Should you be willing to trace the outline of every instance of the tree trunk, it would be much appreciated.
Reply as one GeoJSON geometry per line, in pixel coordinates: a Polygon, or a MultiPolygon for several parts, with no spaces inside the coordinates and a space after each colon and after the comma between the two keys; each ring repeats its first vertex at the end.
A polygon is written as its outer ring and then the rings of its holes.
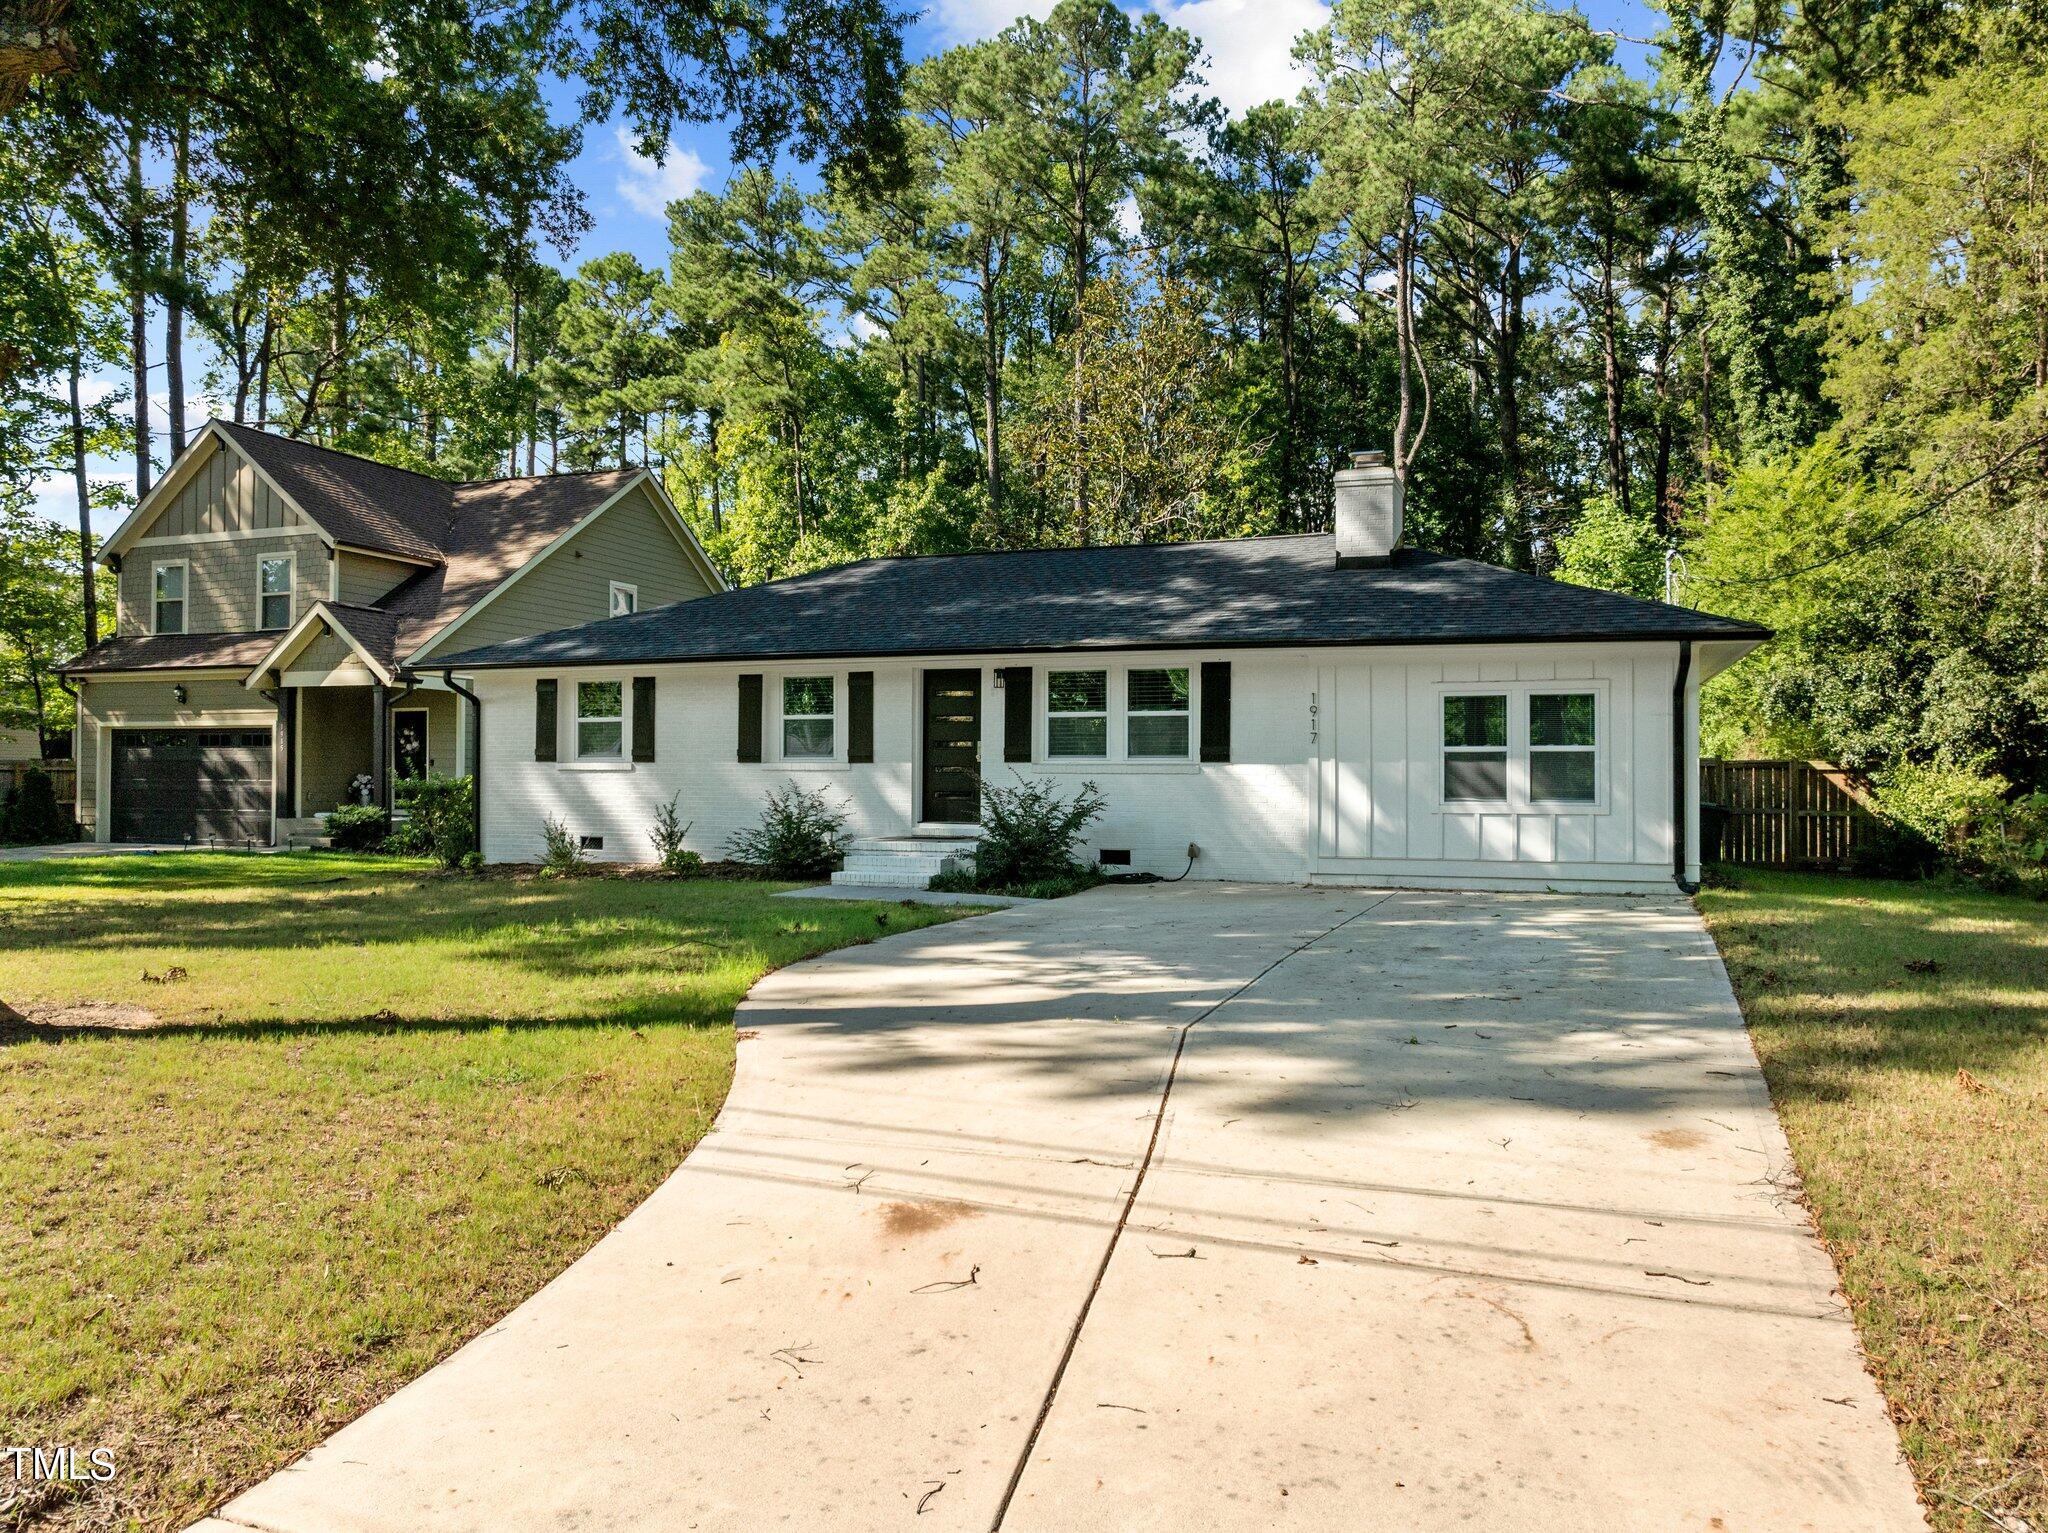
{"type": "Polygon", "coordinates": [[[1536,566],[1528,508],[1519,391],[1520,351],[1525,328],[1521,244],[1519,238],[1509,238],[1501,291],[1502,311],[1495,333],[1495,376],[1503,465],[1508,481],[1512,525],[1506,529],[1510,566],[1528,571],[1536,566]]]}
{"type": "Polygon", "coordinates": [[[1602,354],[1607,466],[1611,486],[1625,515],[1632,511],[1629,478],[1622,428],[1622,382],[1617,333],[1617,306],[1614,276],[1614,239],[1610,231],[1603,239],[1600,290],[1602,312],[1602,354]]]}
{"type": "Polygon", "coordinates": [[[184,358],[185,284],[189,225],[188,180],[190,133],[189,107],[179,121],[174,152],[172,191],[172,221],[169,258],[169,280],[166,285],[165,350],[169,428],[172,460],[182,454],[186,445],[186,420],[184,358]]]}
{"type": "Polygon", "coordinates": [[[1653,510],[1659,532],[1668,537],[1675,527],[1675,509],[1671,503],[1671,465],[1674,437],[1674,424],[1669,403],[1670,363],[1674,348],[1673,331],[1674,310],[1671,289],[1667,286],[1661,295],[1659,340],[1653,382],[1658,422],[1652,484],[1653,510]]]}
{"type": "Polygon", "coordinates": [[[1296,354],[1295,271],[1291,233],[1283,228],[1281,234],[1281,290],[1279,308],[1280,353],[1283,394],[1283,438],[1281,448],[1281,473],[1289,528],[1295,531],[1306,530],[1306,509],[1297,480],[1297,451],[1299,424],[1299,386],[1296,354]]]}
{"type": "Polygon", "coordinates": [[[77,501],[82,588],[83,632],[86,649],[96,644],[98,635],[97,595],[94,574],[90,487],[87,470],[86,434],[81,405],[82,357],[75,351],[71,354],[69,370],[69,403],[72,469],[77,501]]]}
{"type": "Polygon", "coordinates": [[[985,485],[991,516],[999,516],[1002,500],[1001,462],[999,441],[1002,344],[995,269],[990,252],[985,250],[980,280],[983,332],[982,364],[983,380],[983,436],[985,485]]]}
{"type": "Polygon", "coordinates": [[[1414,187],[1412,180],[1403,183],[1403,209],[1396,245],[1396,290],[1397,414],[1392,443],[1392,467],[1405,484],[1418,446],[1411,439],[1415,417],[1413,367],[1414,342],[1412,316],[1413,286],[1413,262],[1415,246],[1414,187]]]}
{"type": "Polygon", "coordinates": [[[1085,547],[1090,541],[1087,457],[1084,447],[1086,415],[1083,397],[1085,358],[1085,302],[1088,280],[1088,236],[1084,182],[1077,176],[1073,209],[1074,323],[1070,421],[1073,443],[1073,504],[1076,540],[1085,547]]]}
{"type": "Polygon", "coordinates": [[[274,346],[274,310],[270,294],[266,291],[264,295],[261,338],[259,342],[257,366],[257,429],[267,429],[271,368],[274,346]]]}
{"type": "Polygon", "coordinates": [[[321,432],[322,443],[332,440],[347,430],[351,402],[348,390],[347,364],[349,339],[349,278],[346,270],[337,269],[333,278],[333,331],[331,351],[333,372],[331,418],[333,429],[321,432]]]}
{"type": "Polygon", "coordinates": [[[711,502],[711,515],[714,532],[722,532],[722,518],[719,450],[720,412],[714,408],[707,411],[707,449],[711,502]]]}
{"type": "Polygon", "coordinates": [[[131,378],[133,393],[135,492],[138,501],[148,493],[152,482],[146,278],[147,254],[146,221],[143,206],[142,154],[143,134],[139,120],[129,125],[127,147],[127,197],[128,277],[130,312],[131,378]]]}
{"type": "Polygon", "coordinates": [[[518,458],[521,433],[520,386],[521,301],[517,283],[509,285],[510,299],[510,329],[508,362],[511,383],[510,420],[510,439],[506,470],[508,477],[517,475],[518,469],[518,458]]]}

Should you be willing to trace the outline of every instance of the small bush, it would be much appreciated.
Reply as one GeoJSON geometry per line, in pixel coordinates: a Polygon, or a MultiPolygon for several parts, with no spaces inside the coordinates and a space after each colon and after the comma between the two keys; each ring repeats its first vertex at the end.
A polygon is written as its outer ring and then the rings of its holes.
{"type": "Polygon", "coordinates": [[[665,804],[657,807],[651,836],[659,866],[672,871],[687,871],[701,866],[702,858],[696,853],[685,849],[684,842],[694,822],[681,822],[678,811],[679,792],[665,804]]]}
{"type": "Polygon", "coordinates": [[[1070,800],[1062,796],[1055,783],[1020,779],[1016,787],[998,787],[984,782],[982,793],[982,836],[975,854],[976,885],[985,893],[1059,880],[1070,880],[1086,871],[1074,850],[1085,829],[1105,812],[1106,801],[1094,781],[1083,782],[1070,800]]]}
{"type": "Polygon", "coordinates": [[[733,834],[725,846],[734,859],[761,867],[777,878],[817,878],[829,875],[843,860],[847,822],[843,807],[831,807],[822,788],[805,790],[793,781],[768,793],[759,826],[733,834]]]}
{"type": "Polygon", "coordinates": [[[411,781],[409,818],[392,833],[387,850],[435,858],[444,868],[458,868],[475,851],[474,780],[468,777],[433,776],[411,781]]]}
{"type": "Polygon", "coordinates": [[[38,767],[24,773],[19,787],[7,795],[4,814],[0,814],[0,842],[22,845],[34,845],[75,840],[76,828],[71,818],[59,808],[51,777],[38,767]]]}
{"type": "Polygon", "coordinates": [[[543,820],[543,852],[540,867],[545,876],[564,877],[573,876],[584,869],[584,854],[580,842],[563,822],[550,817],[543,820]]]}
{"type": "Polygon", "coordinates": [[[333,849],[349,851],[374,851],[382,849],[390,834],[389,813],[380,807],[369,805],[343,805],[331,811],[327,818],[327,831],[333,849]]]}

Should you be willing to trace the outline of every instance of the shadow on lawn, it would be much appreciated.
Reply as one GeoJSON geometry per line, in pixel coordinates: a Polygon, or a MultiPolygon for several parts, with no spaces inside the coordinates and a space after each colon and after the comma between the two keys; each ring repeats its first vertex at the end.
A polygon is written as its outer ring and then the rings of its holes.
{"type": "Polygon", "coordinates": [[[1853,1076],[1871,1071],[1906,1071],[1932,1075],[1996,1072],[2016,1055],[2048,1041],[2048,907],[2031,899],[1937,885],[1744,871],[1702,897],[1749,1022],[1759,1028],[1774,1090],[1781,1100],[1840,1101],[1854,1095],[1853,1076]]]}

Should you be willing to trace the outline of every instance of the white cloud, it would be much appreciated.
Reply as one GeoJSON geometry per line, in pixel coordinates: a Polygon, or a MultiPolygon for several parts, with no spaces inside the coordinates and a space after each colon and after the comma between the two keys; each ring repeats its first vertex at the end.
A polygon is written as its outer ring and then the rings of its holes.
{"type": "Polygon", "coordinates": [[[651,218],[665,218],[668,204],[699,191],[710,177],[711,169],[696,152],[671,142],[665,162],[659,163],[637,152],[631,133],[623,126],[615,126],[614,134],[622,169],[617,184],[618,194],[636,211],[651,218]]]}
{"type": "MultiPolygon", "coordinates": [[[[1168,23],[1190,32],[1201,42],[1210,59],[1205,73],[1209,89],[1233,115],[1271,99],[1291,100],[1310,80],[1293,62],[1292,47],[1300,34],[1324,25],[1330,14],[1325,0],[1148,0],[1149,7],[1168,23]]],[[[943,45],[950,45],[993,36],[1022,13],[1042,18],[1053,8],[1049,0],[937,0],[928,13],[943,45]]]]}
{"type": "Polygon", "coordinates": [[[1275,99],[1290,101],[1311,80],[1292,58],[1292,48],[1300,34],[1322,26],[1329,18],[1329,6],[1320,0],[1153,0],[1153,8],[1170,24],[1190,32],[1201,41],[1210,59],[1205,73],[1208,88],[1231,114],[1240,115],[1251,107],[1275,99]]]}
{"type": "Polygon", "coordinates": [[[936,0],[927,13],[946,46],[993,37],[1020,16],[1028,14],[1042,20],[1051,12],[1055,0],[936,0]]]}

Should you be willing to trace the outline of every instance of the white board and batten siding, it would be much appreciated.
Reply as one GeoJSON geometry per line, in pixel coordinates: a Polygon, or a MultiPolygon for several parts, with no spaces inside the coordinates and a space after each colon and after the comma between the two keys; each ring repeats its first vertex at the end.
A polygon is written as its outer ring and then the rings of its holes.
{"type": "Polygon", "coordinates": [[[731,834],[757,822],[765,793],[788,781],[824,786],[860,835],[906,835],[916,826],[923,670],[980,668],[983,774],[1001,784],[1020,776],[1099,785],[1109,808],[1088,834],[1087,851],[1128,850],[1133,868],[1170,877],[1185,871],[1190,841],[1203,848],[1192,877],[1251,881],[1651,892],[1671,887],[1672,690],[1679,646],[1662,643],[1100,653],[792,662],[719,662],[480,672],[473,683],[484,704],[485,857],[495,862],[538,860],[543,819],[560,819],[575,835],[603,837],[596,859],[648,862],[654,810],[675,795],[691,849],[718,858],[731,834]],[[1122,729],[1117,699],[1123,666],[1187,666],[1195,679],[1204,660],[1232,664],[1231,761],[1199,762],[1200,682],[1196,679],[1188,761],[1047,761],[1045,753],[1045,671],[1074,668],[1111,670],[1112,734],[1122,729]],[[1593,691],[1598,699],[1598,790],[1590,806],[1531,805],[1516,759],[1528,690],[1593,691]],[[1463,688],[1506,691],[1511,721],[1509,802],[1481,808],[1442,801],[1442,697],[1463,688]],[[656,677],[655,762],[588,763],[574,760],[574,682],[656,677]],[[783,675],[835,675],[839,758],[829,763],[777,761],[777,698],[783,675]],[[1004,693],[994,685],[998,667],[1035,668],[1033,762],[1004,763],[1004,693]],[[874,763],[845,762],[846,672],[874,672],[874,763]],[[738,762],[738,675],[764,675],[763,762],[738,762]],[[536,678],[560,681],[559,762],[534,761],[536,678]]]}

